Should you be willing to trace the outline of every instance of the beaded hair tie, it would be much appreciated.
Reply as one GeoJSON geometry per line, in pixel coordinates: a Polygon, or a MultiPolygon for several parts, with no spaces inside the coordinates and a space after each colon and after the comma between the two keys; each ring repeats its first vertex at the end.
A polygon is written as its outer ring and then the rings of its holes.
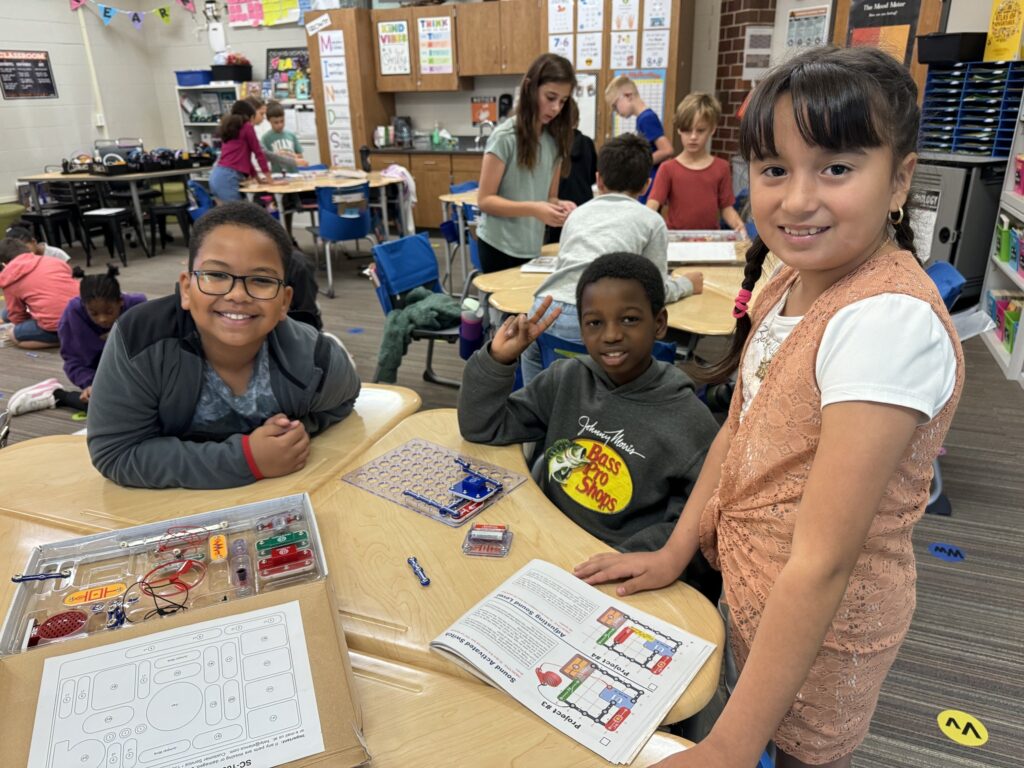
{"type": "Polygon", "coordinates": [[[744,289],[740,289],[735,300],[735,306],[732,312],[732,316],[736,319],[740,319],[746,315],[748,310],[748,303],[752,296],[751,291],[744,289]]]}

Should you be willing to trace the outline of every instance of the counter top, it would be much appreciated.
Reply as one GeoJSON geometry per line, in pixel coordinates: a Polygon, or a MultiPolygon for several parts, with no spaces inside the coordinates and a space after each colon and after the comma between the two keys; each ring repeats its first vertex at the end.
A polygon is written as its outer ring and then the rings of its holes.
{"type": "Polygon", "coordinates": [[[461,154],[482,155],[484,151],[485,141],[476,144],[476,137],[457,136],[458,144],[454,147],[445,147],[419,149],[411,147],[389,146],[377,148],[371,148],[371,153],[431,154],[461,154]]]}

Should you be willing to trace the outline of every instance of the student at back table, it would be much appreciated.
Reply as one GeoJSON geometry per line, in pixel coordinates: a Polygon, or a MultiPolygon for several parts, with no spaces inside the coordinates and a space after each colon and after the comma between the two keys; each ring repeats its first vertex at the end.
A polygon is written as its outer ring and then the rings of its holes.
{"type": "Polygon", "coordinates": [[[539,452],[532,466],[532,477],[561,511],[589,533],[621,551],[648,551],[666,542],[718,427],[706,406],[697,399],[692,383],[680,369],[651,357],[655,340],[664,336],[667,324],[663,276],[653,263],[636,254],[617,253],[603,256],[590,264],[582,274],[576,290],[578,311],[588,355],[557,361],[520,390],[512,392],[516,363],[523,350],[548,328],[560,312],[548,299],[529,319],[526,315],[510,317],[497,331],[489,346],[475,353],[465,368],[458,409],[461,433],[466,440],[497,445],[537,441],[539,452]]]}
{"type": "Polygon", "coordinates": [[[201,218],[192,231],[188,269],[180,275],[177,293],[135,307],[113,327],[100,360],[89,410],[88,445],[94,466],[107,477],[122,485],[145,487],[225,488],[243,485],[262,478],[285,475],[303,468],[309,452],[311,438],[350,413],[361,385],[344,349],[307,325],[286,317],[293,290],[284,284],[292,245],[281,225],[260,207],[244,202],[221,205],[201,218]]]}

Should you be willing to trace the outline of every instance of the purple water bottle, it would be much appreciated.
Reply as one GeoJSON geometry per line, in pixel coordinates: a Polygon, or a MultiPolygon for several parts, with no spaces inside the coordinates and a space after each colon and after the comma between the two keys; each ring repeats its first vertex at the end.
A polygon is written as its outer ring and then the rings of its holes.
{"type": "Polygon", "coordinates": [[[476,299],[466,299],[463,304],[460,324],[459,355],[464,360],[468,360],[475,351],[481,348],[483,341],[483,313],[476,299]]]}

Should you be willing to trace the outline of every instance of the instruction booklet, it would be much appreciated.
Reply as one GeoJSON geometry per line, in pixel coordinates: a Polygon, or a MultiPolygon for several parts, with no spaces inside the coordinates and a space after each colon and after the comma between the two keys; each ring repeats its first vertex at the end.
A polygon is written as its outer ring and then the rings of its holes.
{"type": "Polygon", "coordinates": [[[610,762],[625,765],[633,760],[714,650],[715,645],[616,600],[550,563],[534,559],[481,601],[432,642],[431,647],[498,688],[504,690],[539,717],[610,762]]]}

